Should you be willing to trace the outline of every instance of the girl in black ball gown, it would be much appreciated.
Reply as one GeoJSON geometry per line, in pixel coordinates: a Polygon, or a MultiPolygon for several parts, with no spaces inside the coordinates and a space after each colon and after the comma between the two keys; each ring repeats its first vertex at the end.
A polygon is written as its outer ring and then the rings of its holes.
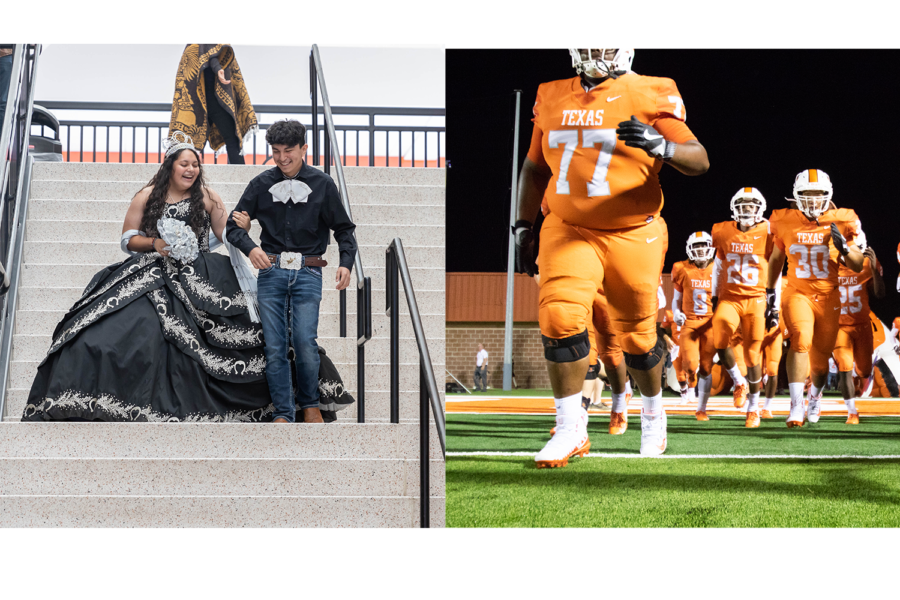
{"type": "MultiPolygon", "coordinates": [[[[149,184],[134,197],[125,217],[123,232],[138,230],[126,246],[135,256],[97,272],[80,298],[56,327],[49,352],[39,367],[21,420],[26,421],[80,420],[111,421],[252,422],[271,420],[272,408],[265,373],[262,326],[251,321],[247,303],[228,256],[209,252],[210,228],[218,239],[223,239],[227,213],[219,195],[205,185],[200,157],[191,144],[171,144],[161,167],[149,184]],[[188,224],[197,237],[200,254],[191,262],[172,259],[157,231],[157,221],[165,216],[188,224]]],[[[331,361],[323,360],[319,387],[330,395],[319,399],[324,408],[342,407],[353,400],[334,381],[322,382],[322,377],[340,379],[331,361]]]]}

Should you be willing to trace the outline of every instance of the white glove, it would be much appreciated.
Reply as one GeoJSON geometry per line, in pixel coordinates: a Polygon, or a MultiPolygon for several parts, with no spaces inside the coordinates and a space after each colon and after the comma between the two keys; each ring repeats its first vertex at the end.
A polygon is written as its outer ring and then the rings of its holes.
{"type": "Polygon", "coordinates": [[[686,314],[679,310],[675,310],[673,318],[675,323],[679,326],[683,326],[686,321],[686,314]]]}

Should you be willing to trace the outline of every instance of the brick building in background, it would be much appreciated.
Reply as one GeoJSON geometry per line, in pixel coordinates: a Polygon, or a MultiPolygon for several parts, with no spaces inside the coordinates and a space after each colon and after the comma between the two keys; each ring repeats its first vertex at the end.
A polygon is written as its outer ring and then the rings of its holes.
{"type": "MultiPolygon", "coordinates": [[[[502,391],[506,294],[506,273],[446,273],[446,368],[468,388],[472,389],[477,347],[481,342],[489,354],[488,386],[502,391]]],[[[549,389],[550,385],[538,323],[538,287],[531,277],[516,274],[514,289],[514,319],[512,359],[518,388],[538,388],[549,389]]],[[[669,304],[672,296],[670,277],[666,273],[662,278],[669,304]]],[[[662,311],[657,319],[662,321],[662,311]]]]}

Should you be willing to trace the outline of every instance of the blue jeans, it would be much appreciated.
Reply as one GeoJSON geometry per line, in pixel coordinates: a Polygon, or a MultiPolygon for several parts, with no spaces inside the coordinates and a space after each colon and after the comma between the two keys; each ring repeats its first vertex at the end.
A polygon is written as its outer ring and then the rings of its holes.
{"type": "Polygon", "coordinates": [[[322,273],[320,267],[305,267],[299,270],[287,270],[277,266],[259,271],[258,278],[258,297],[260,308],[260,319],[265,338],[266,374],[274,409],[273,419],[283,418],[290,422],[295,422],[295,400],[292,390],[292,381],[288,351],[290,346],[294,347],[297,388],[296,404],[300,409],[318,407],[318,374],[320,362],[316,340],[320,302],[322,295],[322,273]]]}
{"type": "Polygon", "coordinates": [[[12,65],[13,61],[13,55],[11,55],[0,57],[0,129],[2,127],[7,102],[8,90],[11,78],[12,65]]]}

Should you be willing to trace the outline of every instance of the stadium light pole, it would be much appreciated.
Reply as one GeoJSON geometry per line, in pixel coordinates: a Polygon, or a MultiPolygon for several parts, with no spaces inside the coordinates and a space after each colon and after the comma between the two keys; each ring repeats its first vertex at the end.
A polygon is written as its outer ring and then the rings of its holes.
{"type": "Polygon", "coordinates": [[[512,353],[513,331],[515,240],[513,229],[516,220],[519,130],[521,90],[514,90],[516,99],[515,104],[514,136],[513,147],[510,222],[508,252],[507,285],[505,325],[503,375],[503,390],[508,391],[512,389],[512,353]]]}

